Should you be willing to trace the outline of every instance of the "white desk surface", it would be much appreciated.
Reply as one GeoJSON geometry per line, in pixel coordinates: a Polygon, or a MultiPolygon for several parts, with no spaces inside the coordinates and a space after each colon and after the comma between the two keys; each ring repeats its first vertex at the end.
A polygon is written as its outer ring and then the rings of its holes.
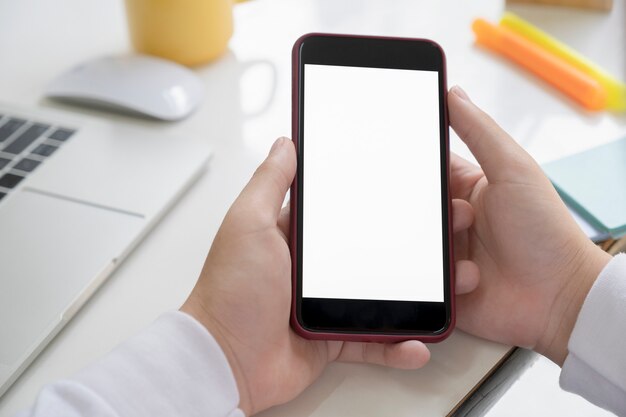
{"type": "MultiPolygon", "coordinates": [[[[196,70],[206,84],[207,100],[199,110],[184,122],[168,124],[85,110],[80,112],[177,134],[184,141],[186,135],[201,135],[216,151],[207,174],[203,177],[37,359],[0,401],[0,417],[8,416],[29,405],[43,384],[72,374],[151,322],[163,311],[179,307],[195,281],[223,215],[277,136],[290,134],[290,51],[296,37],[310,31],[428,37],[440,42],[447,54],[450,85],[459,84],[541,162],[585,149],[626,135],[626,118],[603,113],[590,116],[549,87],[509,63],[474,46],[470,26],[472,18],[479,16],[497,20],[505,7],[502,1],[330,0],[255,0],[235,7],[236,32],[230,44],[230,51],[219,61],[196,70]],[[272,74],[277,76],[274,90],[271,85],[272,74]]],[[[73,64],[102,55],[129,52],[122,1],[74,0],[56,1],[22,0],[0,2],[0,101],[22,105],[74,109],[40,100],[47,81],[73,64]]],[[[432,347],[433,361],[420,371],[404,372],[366,366],[339,364],[330,366],[324,376],[293,403],[268,411],[265,416],[402,415],[445,415],[508,348],[485,342],[458,332],[447,341],[432,347]]],[[[626,10],[623,0],[617,0],[611,14],[545,7],[517,6],[512,9],[566,41],[618,76],[626,79],[626,10]]],[[[545,377],[528,389],[528,397],[543,384],[555,388],[557,380],[545,377]]],[[[467,151],[453,134],[453,150],[467,157],[467,151]]],[[[524,407],[528,401],[510,399],[511,407],[524,407]]],[[[543,411],[551,409],[548,398],[543,411]]]]}

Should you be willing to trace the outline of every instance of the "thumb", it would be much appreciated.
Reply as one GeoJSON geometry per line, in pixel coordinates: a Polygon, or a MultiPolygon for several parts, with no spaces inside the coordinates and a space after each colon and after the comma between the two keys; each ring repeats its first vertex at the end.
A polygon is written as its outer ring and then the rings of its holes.
{"type": "Polygon", "coordinates": [[[257,169],[239,197],[236,204],[241,207],[245,207],[249,215],[257,216],[257,220],[269,225],[276,226],[285,196],[290,187],[296,173],[296,155],[293,143],[289,138],[281,137],[275,141],[267,157],[257,169]]]}
{"type": "Polygon", "coordinates": [[[448,95],[448,107],[451,126],[475,157],[482,168],[489,182],[504,181],[519,181],[521,175],[525,174],[529,163],[535,165],[529,154],[520,146],[490,117],[473,103],[460,87],[454,85],[448,95]]]}

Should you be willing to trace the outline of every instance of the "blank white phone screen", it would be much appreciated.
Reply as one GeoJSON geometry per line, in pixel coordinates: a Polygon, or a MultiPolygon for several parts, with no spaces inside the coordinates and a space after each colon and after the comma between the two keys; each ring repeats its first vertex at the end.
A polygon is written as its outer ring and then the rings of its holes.
{"type": "Polygon", "coordinates": [[[426,71],[304,64],[303,168],[302,297],[318,298],[444,302],[438,75],[437,71],[426,71]]]}

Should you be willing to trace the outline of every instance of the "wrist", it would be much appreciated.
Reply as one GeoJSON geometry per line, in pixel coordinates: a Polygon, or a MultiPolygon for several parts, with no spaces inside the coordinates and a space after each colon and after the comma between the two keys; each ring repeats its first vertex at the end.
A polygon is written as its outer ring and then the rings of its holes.
{"type": "Polygon", "coordinates": [[[253,410],[250,393],[247,380],[232,346],[225,335],[225,331],[213,317],[209,310],[201,300],[196,299],[192,294],[181,307],[180,311],[190,315],[203,325],[206,329],[217,342],[227,359],[236,382],[239,394],[239,408],[248,416],[253,414],[253,410]]]}
{"type": "Polygon", "coordinates": [[[583,304],[588,294],[600,273],[613,257],[590,242],[585,242],[584,249],[575,254],[570,271],[562,277],[562,286],[555,299],[547,321],[548,325],[535,346],[536,351],[561,366],[568,354],[568,343],[573,329],[583,304]]]}

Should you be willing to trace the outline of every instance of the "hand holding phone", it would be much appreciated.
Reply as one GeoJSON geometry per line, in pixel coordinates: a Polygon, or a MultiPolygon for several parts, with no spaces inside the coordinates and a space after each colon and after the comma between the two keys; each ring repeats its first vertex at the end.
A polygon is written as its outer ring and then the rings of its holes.
{"type": "Polygon", "coordinates": [[[440,46],[428,40],[313,34],[298,39],[293,50],[293,135],[298,155],[297,175],[291,190],[291,244],[293,284],[292,326],[306,338],[366,341],[395,341],[413,339],[435,342],[448,336],[454,325],[453,271],[448,174],[448,128],[446,100],[445,58],[440,46]]]}

